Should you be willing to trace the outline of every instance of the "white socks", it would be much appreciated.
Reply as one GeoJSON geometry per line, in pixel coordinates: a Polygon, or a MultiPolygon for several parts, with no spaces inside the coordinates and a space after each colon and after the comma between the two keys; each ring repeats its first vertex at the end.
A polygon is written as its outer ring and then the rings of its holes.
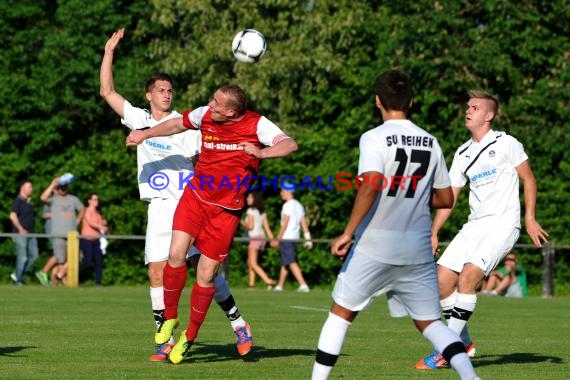
{"type": "Polygon", "coordinates": [[[154,288],[152,286],[150,289],[150,294],[152,309],[155,310],[163,310],[165,309],[164,300],[164,288],[162,286],[154,288]]]}
{"type": "Polygon", "coordinates": [[[332,360],[332,362],[322,363],[317,362],[319,359],[319,352],[317,352],[317,359],[313,365],[312,380],[322,380],[327,379],[334,365],[334,363],[340,354],[347,331],[351,324],[351,323],[336,315],[329,312],[329,315],[322,328],[318,343],[318,351],[323,353],[332,360]]]}
{"type": "Polygon", "coordinates": [[[456,302],[454,307],[452,311],[452,315],[448,323],[449,327],[459,335],[462,331],[476,306],[477,300],[477,294],[466,294],[458,293],[456,302]]]}
{"type": "MultiPolygon", "coordinates": [[[[436,321],[431,324],[423,331],[423,335],[429,340],[437,351],[441,353],[449,346],[455,343],[461,343],[458,335],[444,324],[442,321],[436,321]]],[[[452,357],[449,363],[459,375],[462,380],[471,380],[475,378],[476,374],[467,353],[458,353],[452,357]]]]}

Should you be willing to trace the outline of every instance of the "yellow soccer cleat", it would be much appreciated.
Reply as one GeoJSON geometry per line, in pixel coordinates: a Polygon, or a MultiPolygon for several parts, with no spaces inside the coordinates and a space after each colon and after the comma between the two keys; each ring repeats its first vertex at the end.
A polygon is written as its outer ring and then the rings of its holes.
{"type": "Polygon", "coordinates": [[[158,345],[163,345],[169,341],[174,329],[179,325],[178,319],[170,319],[164,321],[157,330],[155,334],[155,343],[158,345]]]}
{"type": "Polygon", "coordinates": [[[189,351],[191,347],[193,342],[188,340],[186,336],[186,330],[183,330],[179,340],[176,344],[171,350],[168,356],[169,361],[174,364],[179,364],[185,358],[189,351]]]}

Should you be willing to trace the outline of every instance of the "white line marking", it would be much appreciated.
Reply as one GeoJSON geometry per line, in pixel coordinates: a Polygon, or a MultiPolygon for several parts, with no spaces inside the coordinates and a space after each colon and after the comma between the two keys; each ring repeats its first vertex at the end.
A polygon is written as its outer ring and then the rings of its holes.
{"type": "Polygon", "coordinates": [[[291,308],[302,310],[313,311],[323,312],[327,312],[328,310],[329,309],[315,308],[311,307],[297,306],[291,306],[291,308]]]}

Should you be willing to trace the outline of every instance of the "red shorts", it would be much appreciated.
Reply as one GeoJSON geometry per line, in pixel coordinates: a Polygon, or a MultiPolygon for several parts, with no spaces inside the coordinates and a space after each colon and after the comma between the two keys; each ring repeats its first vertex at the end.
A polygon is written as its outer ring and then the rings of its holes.
{"type": "Polygon", "coordinates": [[[185,232],[195,238],[194,245],[201,253],[214,260],[222,262],[227,258],[237,229],[239,227],[242,210],[233,210],[225,209],[219,206],[203,202],[193,191],[186,187],[176,209],[174,216],[172,229],[185,232]]]}

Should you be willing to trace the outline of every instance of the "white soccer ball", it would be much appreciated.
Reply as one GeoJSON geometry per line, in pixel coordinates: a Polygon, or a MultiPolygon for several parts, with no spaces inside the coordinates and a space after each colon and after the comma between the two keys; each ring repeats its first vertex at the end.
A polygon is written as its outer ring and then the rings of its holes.
{"type": "Polygon", "coordinates": [[[260,60],[266,50],[267,46],[265,38],[260,32],[254,29],[246,29],[237,33],[232,42],[232,51],[236,59],[241,62],[248,63],[254,63],[260,60]]]}

